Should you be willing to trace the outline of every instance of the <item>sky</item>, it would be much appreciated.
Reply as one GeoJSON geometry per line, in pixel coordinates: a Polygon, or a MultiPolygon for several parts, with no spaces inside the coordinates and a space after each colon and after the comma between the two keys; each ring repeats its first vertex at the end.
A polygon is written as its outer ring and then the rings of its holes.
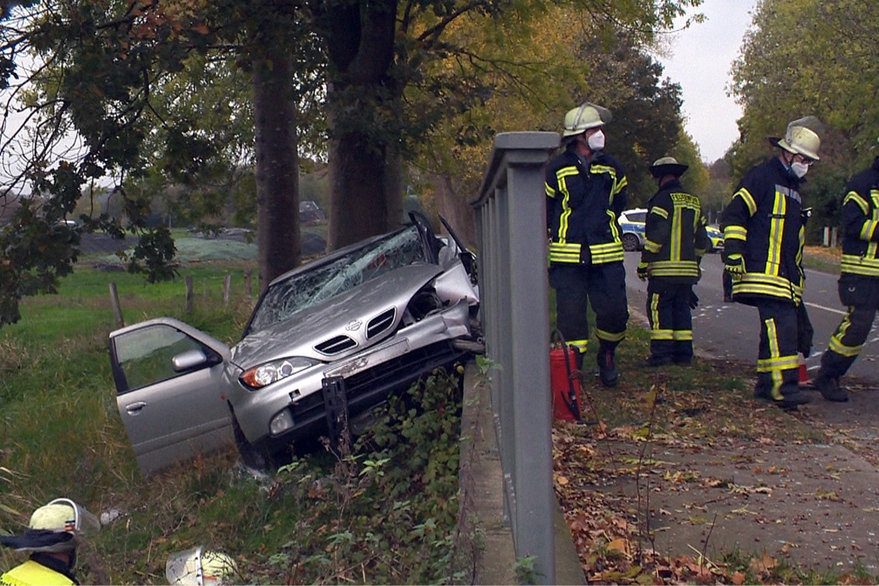
{"type": "Polygon", "coordinates": [[[706,20],[674,35],[667,57],[656,57],[664,67],[664,76],[681,85],[686,129],[699,146],[702,158],[709,164],[722,157],[730,146],[738,137],[736,122],[741,115],[741,109],[727,93],[732,62],[738,57],[743,37],[751,22],[751,15],[758,0],[704,0],[703,4],[693,11],[706,14],[706,20]]]}

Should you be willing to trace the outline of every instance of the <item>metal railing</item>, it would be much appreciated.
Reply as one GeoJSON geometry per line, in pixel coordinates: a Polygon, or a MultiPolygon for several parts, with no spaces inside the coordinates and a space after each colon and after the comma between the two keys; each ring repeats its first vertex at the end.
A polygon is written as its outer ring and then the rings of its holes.
{"type": "Polygon", "coordinates": [[[548,584],[555,584],[555,553],[554,532],[555,502],[552,479],[552,399],[550,389],[549,351],[550,345],[544,181],[544,166],[560,141],[559,134],[548,132],[516,132],[497,135],[489,166],[478,197],[472,204],[475,209],[480,265],[480,292],[487,357],[497,367],[490,371],[491,401],[504,478],[505,520],[511,526],[517,561],[533,555],[538,581],[548,584]]]}

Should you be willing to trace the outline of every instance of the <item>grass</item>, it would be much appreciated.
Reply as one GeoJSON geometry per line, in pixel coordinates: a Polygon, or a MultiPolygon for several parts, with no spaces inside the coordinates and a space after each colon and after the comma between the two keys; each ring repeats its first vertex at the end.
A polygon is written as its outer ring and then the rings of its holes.
{"type": "MultiPolygon", "coordinates": [[[[458,565],[462,540],[453,533],[457,512],[457,432],[460,408],[447,403],[460,401],[458,385],[451,380],[435,379],[417,401],[441,401],[420,415],[405,409],[376,435],[352,453],[321,454],[299,460],[265,479],[242,471],[235,450],[206,457],[144,480],[140,474],[118,412],[106,348],[108,333],[116,327],[109,299],[109,283],[116,283],[126,324],[168,314],[232,344],[237,340],[253,304],[244,287],[244,272],[255,268],[252,262],[185,263],[176,282],[146,285],[139,276],[96,270],[83,263],[61,285],[59,294],[24,299],[20,323],[0,329],[0,535],[19,532],[33,509],[61,495],[75,499],[95,513],[116,517],[80,548],[78,576],[83,583],[165,584],[164,565],[168,555],[200,545],[230,553],[239,565],[235,583],[351,582],[408,582],[467,581],[458,565]],[[184,277],[193,278],[195,295],[192,313],[186,313],[184,277]],[[232,275],[232,302],[223,305],[222,288],[225,275],[232,275]],[[418,452],[406,453],[409,443],[398,434],[403,424],[418,452]]],[[[23,557],[0,547],[0,568],[12,567],[23,557]]]]}
{"type": "Polygon", "coordinates": [[[806,246],[804,254],[804,264],[807,268],[828,273],[839,273],[840,269],[842,252],[840,248],[831,248],[820,246],[806,246]]]}

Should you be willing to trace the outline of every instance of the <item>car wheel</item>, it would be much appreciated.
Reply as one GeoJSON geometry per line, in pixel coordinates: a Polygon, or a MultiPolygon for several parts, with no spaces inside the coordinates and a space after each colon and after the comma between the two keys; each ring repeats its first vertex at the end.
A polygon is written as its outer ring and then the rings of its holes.
{"type": "Polygon", "coordinates": [[[640,242],[637,236],[633,234],[624,234],[622,237],[622,244],[625,251],[634,251],[638,250],[640,242]]]}

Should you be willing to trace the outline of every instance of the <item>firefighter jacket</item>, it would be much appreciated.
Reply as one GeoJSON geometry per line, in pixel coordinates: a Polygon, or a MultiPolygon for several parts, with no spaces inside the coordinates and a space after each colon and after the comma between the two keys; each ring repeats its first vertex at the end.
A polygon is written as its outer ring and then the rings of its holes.
{"type": "Polygon", "coordinates": [[[763,299],[789,300],[798,306],[801,302],[804,282],[802,263],[806,215],[799,190],[800,182],[784,165],[777,156],[770,160],[751,169],[741,181],[723,215],[726,257],[741,254],[744,262],[744,275],[733,284],[733,294],[737,301],[752,305],[763,299]]]}
{"type": "Polygon", "coordinates": [[[646,221],[644,250],[642,254],[642,262],[648,262],[648,274],[651,280],[656,279],[672,284],[695,284],[699,278],[699,264],[709,244],[708,238],[701,212],[701,204],[699,198],[684,191],[679,180],[675,179],[664,184],[651,198],[647,204],[648,212],[646,221]]]}
{"type": "Polygon", "coordinates": [[[50,562],[57,560],[45,560],[47,564],[40,563],[32,558],[0,576],[0,586],[70,586],[80,584],[67,573],[60,569],[54,569],[48,565],[55,565],[50,562]]]}
{"type": "Polygon", "coordinates": [[[879,278],[879,157],[877,157],[870,169],[858,173],[850,180],[843,202],[841,224],[843,232],[841,272],[859,276],[879,278]]]}
{"type": "Polygon", "coordinates": [[[624,261],[624,252],[620,237],[618,217],[626,205],[627,178],[618,162],[602,151],[597,152],[588,163],[569,148],[548,163],[545,181],[547,225],[549,233],[549,259],[551,264],[570,265],[574,264],[595,265],[624,261]]]}

